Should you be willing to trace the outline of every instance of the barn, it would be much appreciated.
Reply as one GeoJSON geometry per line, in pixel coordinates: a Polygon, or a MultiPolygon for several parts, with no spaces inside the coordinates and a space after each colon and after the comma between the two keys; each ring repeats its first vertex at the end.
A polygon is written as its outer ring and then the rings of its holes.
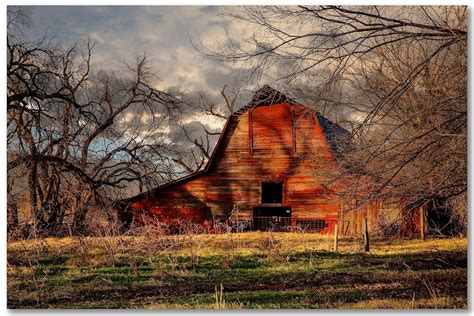
{"type": "MultiPolygon", "coordinates": [[[[340,143],[335,140],[347,134],[346,130],[317,113],[268,86],[265,86],[256,92],[251,102],[228,117],[219,139],[210,159],[204,169],[180,179],[170,182],[126,200],[130,216],[136,222],[142,222],[149,218],[169,223],[174,223],[184,220],[210,225],[217,222],[224,222],[231,217],[248,224],[250,228],[257,230],[274,229],[290,229],[301,228],[308,231],[331,232],[338,223],[341,230],[355,232],[362,228],[362,215],[349,214],[337,194],[341,184],[333,179],[332,174],[338,167],[337,159],[340,143]]],[[[371,226],[376,225],[378,209],[373,208],[365,210],[371,226]]]]}

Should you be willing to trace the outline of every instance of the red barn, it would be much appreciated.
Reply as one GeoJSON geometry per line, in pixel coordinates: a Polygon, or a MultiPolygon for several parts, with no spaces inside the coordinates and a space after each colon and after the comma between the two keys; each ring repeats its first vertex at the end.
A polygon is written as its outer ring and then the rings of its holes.
{"type": "MultiPolygon", "coordinates": [[[[342,204],[338,198],[336,185],[331,184],[331,172],[337,168],[336,156],[338,143],[334,142],[335,135],[347,133],[347,131],[318,114],[269,87],[265,86],[256,93],[251,103],[232,114],[227,120],[214,151],[205,169],[126,200],[129,206],[134,219],[138,221],[151,216],[168,223],[184,219],[202,223],[227,220],[232,215],[248,223],[255,229],[301,227],[307,230],[327,232],[333,230],[335,224],[343,217],[342,204]]],[[[377,211],[370,213],[376,217],[377,211]]]]}

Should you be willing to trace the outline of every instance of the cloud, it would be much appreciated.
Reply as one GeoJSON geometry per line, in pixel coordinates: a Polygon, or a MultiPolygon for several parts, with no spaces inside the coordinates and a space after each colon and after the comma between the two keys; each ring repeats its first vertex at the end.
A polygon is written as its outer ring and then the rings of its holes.
{"type": "MultiPolygon", "coordinates": [[[[132,63],[137,55],[145,53],[149,61],[155,66],[157,79],[153,86],[159,89],[173,89],[184,93],[189,100],[203,91],[217,104],[224,104],[220,92],[225,85],[231,90],[235,82],[247,75],[249,71],[241,66],[207,58],[198,52],[192,45],[192,41],[199,39],[207,46],[213,46],[226,41],[228,36],[237,42],[243,38],[245,31],[242,23],[220,14],[222,7],[214,6],[31,6],[33,17],[30,34],[32,38],[41,38],[46,30],[50,33],[54,33],[56,41],[68,46],[79,40],[90,38],[95,44],[92,59],[94,69],[121,70],[124,66],[123,61],[132,63]]],[[[133,125],[131,133],[144,138],[151,135],[151,139],[164,141],[171,144],[176,142],[181,132],[179,125],[164,121],[164,117],[154,117],[158,123],[152,123],[152,117],[143,113],[137,113],[133,108],[119,117],[119,123],[124,126],[133,125]]],[[[218,131],[224,126],[224,120],[203,114],[201,109],[187,108],[182,117],[182,122],[193,139],[205,135],[201,123],[210,131],[218,131]]],[[[242,106],[246,99],[239,98],[237,107],[242,106]]]]}
{"type": "Polygon", "coordinates": [[[156,67],[160,81],[155,82],[155,87],[164,88],[174,87],[184,92],[204,90],[216,96],[225,84],[229,85],[232,80],[233,67],[223,62],[207,59],[192,47],[191,40],[199,35],[206,44],[213,45],[225,39],[226,31],[237,36],[240,27],[229,18],[220,14],[221,7],[210,6],[32,6],[33,18],[32,34],[40,37],[45,29],[53,29],[58,41],[68,44],[80,39],[91,38],[96,44],[93,54],[93,64],[106,69],[119,69],[123,60],[133,60],[134,56],[146,53],[147,57],[156,67]]]}

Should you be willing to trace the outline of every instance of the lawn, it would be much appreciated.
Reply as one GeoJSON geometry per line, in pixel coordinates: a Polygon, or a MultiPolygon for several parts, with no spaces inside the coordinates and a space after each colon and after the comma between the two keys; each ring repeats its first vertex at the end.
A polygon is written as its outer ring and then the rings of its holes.
{"type": "Polygon", "coordinates": [[[298,308],[349,309],[372,308],[467,308],[467,238],[415,240],[372,240],[370,253],[361,253],[360,240],[346,237],[340,240],[338,253],[331,250],[333,237],[319,234],[251,232],[238,234],[123,237],[50,238],[32,241],[8,242],[8,308],[140,308],[153,309],[280,308],[289,309],[298,308]]]}

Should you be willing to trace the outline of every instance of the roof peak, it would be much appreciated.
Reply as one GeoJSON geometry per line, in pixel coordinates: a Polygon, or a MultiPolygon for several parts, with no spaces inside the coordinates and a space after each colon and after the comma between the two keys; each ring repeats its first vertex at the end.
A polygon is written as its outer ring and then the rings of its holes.
{"type": "Polygon", "coordinates": [[[249,104],[237,110],[232,114],[240,114],[248,110],[257,106],[278,104],[279,103],[285,103],[296,104],[297,102],[291,98],[288,97],[284,94],[268,85],[264,85],[259,89],[256,90],[249,104]]]}
{"type": "Polygon", "coordinates": [[[264,85],[264,86],[256,91],[250,103],[252,105],[271,105],[271,104],[287,102],[292,103],[296,103],[294,100],[288,97],[284,94],[268,85],[264,85]]]}

